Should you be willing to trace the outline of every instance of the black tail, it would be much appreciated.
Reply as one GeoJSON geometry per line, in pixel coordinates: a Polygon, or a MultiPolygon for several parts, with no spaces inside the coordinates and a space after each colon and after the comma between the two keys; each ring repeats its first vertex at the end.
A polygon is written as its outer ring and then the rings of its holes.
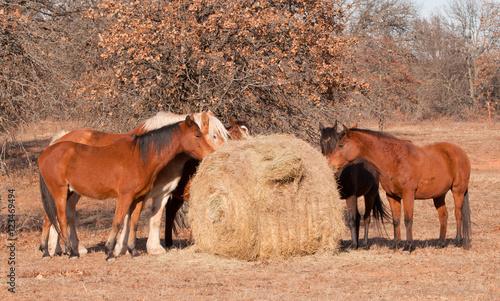
{"type": "Polygon", "coordinates": [[[378,230],[381,231],[382,229],[380,225],[380,220],[382,223],[383,229],[387,236],[387,233],[384,222],[384,218],[387,222],[392,220],[391,216],[387,213],[387,208],[383,203],[378,192],[377,192],[375,196],[374,204],[373,209],[373,215],[375,219],[375,224],[378,230]]]}
{"type": "Polygon", "coordinates": [[[375,197],[373,209],[373,215],[376,221],[376,222],[381,221],[384,223],[384,218],[386,221],[390,221],[391,219],[390,215],[388,214],[386,206],[383,203],[380,197],[379,193],[377,193],[375,197]]]}
{"type": "Polygon", "coordinates": [[[464,249],[469,249],[471,244],[471,213],[470,209],[469,198],[468,189],[467,189],[464,196],[462,208],[462,223],[463,245],[464,249]]]}
{"type": "Polygon", "coordinates": [[[57,208],[55,202],[55,201],[46,184],[41,174],[39,172],[40,184],[40,190],[42,199],[42,203],[45,211],[50,221],[55,228],[57,232],[61,235],[61,232],[57,216],[57,208]]]}

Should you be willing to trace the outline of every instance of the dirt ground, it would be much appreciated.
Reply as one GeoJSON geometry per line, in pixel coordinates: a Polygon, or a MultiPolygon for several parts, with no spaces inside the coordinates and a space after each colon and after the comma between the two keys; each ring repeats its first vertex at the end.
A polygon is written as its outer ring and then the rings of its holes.
{"type": "MultiPolygon", "coordinates": [[[[1,168],[10,174],[0,179],[0,221],[2,245],[0,249],[0,300],[52,300],[58,298],[66,300],[151,300],[155,299],[184,300],[394,300],[500,300],[500,124],[438,121],[413,124],[388,125],[386,131],[398,137],[411,140],[418,145],[441,141],[447,141],[460,145],[470,156],[472,168],[469,190],[473,224],[472,245],[470,251],[455,247],[452,241],[456,234],[453,202],[450,194],[446,195],[449,214],[447,244],[444,248],[438,248],[439,222],[432,200],[416,200],[415,205],[414,234],[418,247],[412,253],[391,248],[393,235],[392,225],[385,224],[386,231],[378,231],[373,225],[370,230],[370,249],[350,250],[343,247],[338,254],[324,254],[281,260],[277,259],[249,262],[221,258],[195,252],[192,247],[185,247],[185,236],[179,235],[176,242],[179,247],[164,255],[152,256],[146,254],[145,243],[147,236],[147,213],[142,217],[139,235],[139,257],[122,256],[111,262],[106,262],[103,247],[109,233],[114,207],[114,200],[98,201],[83,198],[78,207],[78,229],[81,242],[91,251],[88,255],[77,259],[69,259],[65,256],[43,259],[38,249],[41,234],[42,212],[36,168],[36,159],[56,131],[77,127],[71,124],[42,123],[31,127],[17,136],[18,141],[25,141],[24,149],[9,140],[2,145],[7,165],[1,168]],[[8,189],[14,189],[16,228],[14,237],[8,237],[8,189]],[[15,241],[15,250],[11,251],[7,246],[15,241]],[[9,292],[11,279],[16,293],[9,292]],[[14,277],[8,276],[15,267],[14,277]]],[[[350,244],[350,233],[345,229],[343,246],[350,244]]],[[[358,127],[376,129],[375,124],[358,127]]]]}

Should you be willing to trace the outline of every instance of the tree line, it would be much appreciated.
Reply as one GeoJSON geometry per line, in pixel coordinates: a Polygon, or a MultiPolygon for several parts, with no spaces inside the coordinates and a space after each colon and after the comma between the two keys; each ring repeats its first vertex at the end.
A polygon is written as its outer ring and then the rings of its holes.
{"type": "Polygon", "coordinates": [[[381,129],[388,120],[416,120],[450,117],[456,119],[485,118],[490,110],[495,117],[500,106],[500,3],[483,0],[450,0],[442,11],[423,17],[419,15],[418,5],[411,0],[306,0],[106,0],[86,1],[64,0],[1,0],[0,8],[0,131],[9,132],[20,125],[47,118],[84,119],[90,127],[114,131],[129,130],[140,120],[162,110],[185,113],[211,109],[224,123],[231,117],[247,118],[256,133],[285,132],[316,142],[318,121],[328,124],[336,120],[354,123],[366,118],[377,118],[381,129]]]}

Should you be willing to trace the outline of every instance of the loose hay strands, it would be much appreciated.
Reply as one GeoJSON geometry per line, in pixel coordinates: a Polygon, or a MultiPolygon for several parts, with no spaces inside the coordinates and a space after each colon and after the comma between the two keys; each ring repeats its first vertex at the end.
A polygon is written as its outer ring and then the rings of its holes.
{"type": "Polygon", "coordinates": [[[333,174],[326,161],[320,152],[307,143],[290,135],[271,135],[252,138],[248,140],[227,142],[219,151],[209,155],[204,159],[191,183],[189,217],[196,248],[201,252],[246,260],[253,260],[267,258],[285,258],[322,252],[337,252],[344,225],[342,218],[342,205],[337,191],[333,174]]]}

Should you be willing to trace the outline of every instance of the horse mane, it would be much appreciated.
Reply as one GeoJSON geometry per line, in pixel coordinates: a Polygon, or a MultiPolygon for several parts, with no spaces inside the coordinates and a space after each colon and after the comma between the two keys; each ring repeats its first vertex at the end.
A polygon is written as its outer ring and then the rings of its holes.
{"type": "Polygon", "coordinates": [[[181,121],[184,120],[187,115],[181,115],[173,113],[169,111],[168,112],[160,111],[154,116],[146,120],[143,125],[141,129],[142,130],[148,132],[153,130],[158,129],[167,125],[170,125],[181,121]]]}
{"type": "Polygon", "coordinates": [[[135,137],[132,143],[133,147],[138,147],[140,155],[144,163],[149,160],[150,153],[152,148],[156,147],[155,151],[158,157],[159,156],[163,148],[167,147],[168,148],[172,142],[173,137],[174,135],[179,136],[180,134],[180,121],[175,123],[164,126],[160,128],[149,131],[141,135],[131,135],[135,137]]]}
{"type": "MultiPolygon", "coordinates": [[[[230,136],[229,132],[228,131],[225,127],[220,120],[211,114],[208,114],[210,120],[209,125],[209,135],[211,136],[216,135],[223,138],[224,142],[227,142],[230,136]]],[[[201,113],[197,113],[193,115],[195,119],[195,121],[199,126],[201,123],[201,113]]]]}
{"type": "MultiPolygon", "coordinates": [[[[188,114],[176,114],[169,111],[169,112],[160,111],[154,116],[146,120],[143,125],[141,129],[145,131],[150,131],[155,129],[184,120],[188,114]]],[[[208,114],[210,122],[209,123],[209,135],[211,136],[216,135],[223,138],[226,142],[230,137],[229,133],[224,126],[221,121],[214,116],[210,114],[208,114]]],[[[201,127],[201,117],[202,113],[194,113],[192,115],[197,125],[201,127]]]]}
{"type": "MultiPolygon", "coordinates": [[[[399,139],[394,136],[393,135],[386,132],[377,131],[366,129],[354,128],[350,128],[349,131],[352,131],[366,133],[370,134],[383,136],[391,138],[397,139],[399,139]]],[[[346,134],[344,133],[346,132],[342,131],[340,133],[340,139],[346,134]]]]}

